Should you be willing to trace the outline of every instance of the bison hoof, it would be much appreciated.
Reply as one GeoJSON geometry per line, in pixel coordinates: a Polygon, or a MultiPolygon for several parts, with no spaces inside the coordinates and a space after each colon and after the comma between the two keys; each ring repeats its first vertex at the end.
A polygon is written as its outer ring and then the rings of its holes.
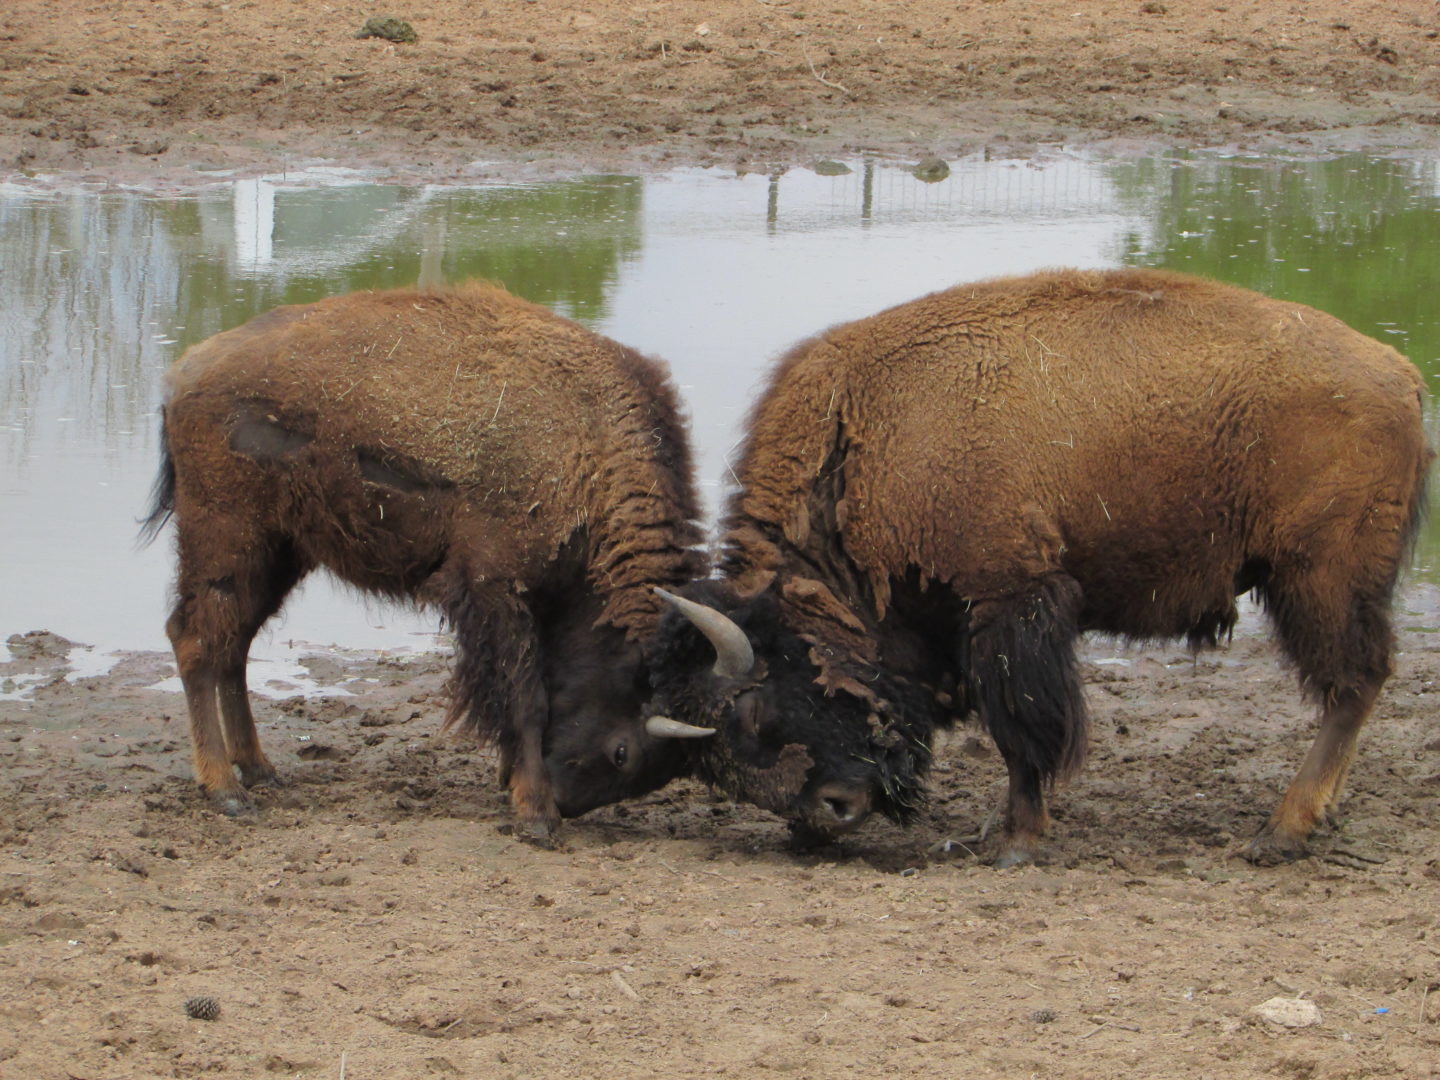
{"type": "Polygon", "coordinates": [[[278,788],[285,787],[286,783],[271,765],[245,765],[238,765],[241,782],[246,788],[263,787],[278,788]]]}
{"type": "Polygon", "coordinates": [[[1283,835],[1267,826],[1241,850],[1242,857],[1256,866],[1275,866],[1296,861],[1308,856],[1309,852],[1303,840],[1283,835]]]}
{"type": "Polygon", "coordinates": [[[997,855],[991,864],[997,869],[1007,869],[1020,866],[1031,865],[1037,861],[1034,852],[1027,848],[1008,848],[997,855]]]}
{"type": "Polygon", "coordinates": [[[238,818],[252,816],[258,811],[254,802],[245,791],[226,791],[210,794],[211,805],[219,812],[231,818],[238,818]]]}
{"type": "Polygon", "coordinates": [[[545,850],[555,850],[558,845],[557,831],[559,823],[544,819],[517,822],[513,832],[517,838],[535,847],[545,850]]]}

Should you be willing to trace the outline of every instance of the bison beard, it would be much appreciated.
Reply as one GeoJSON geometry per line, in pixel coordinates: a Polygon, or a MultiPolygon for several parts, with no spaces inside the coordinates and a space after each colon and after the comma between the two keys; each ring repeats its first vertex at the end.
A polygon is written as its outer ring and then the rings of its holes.
{"type": "Polygon", "coordinates": [[[871,808],[903,821],[912,816],[934,731],[974,713],[992,735],[1010,772],[1006,827],[997,852],[1001,864],[1033,859],[1047,823],[1046,790],[1080,766],[1086,743],[1086,715],[1074,650],[1078,634],[1093,630],[1133,640],[1188,639],[1193,648],[1213,645],[1235,623],[1235,596],[1255,592],[1306,695],[1320,704],[1320,733],[1283,799],[1244,854],[1258,863],[1294,858],[1339,800],[1359,732],[1391,668],[1390,597],[1422,518],[1430,453],[1422,425],[1425,385],[1406,358],[1319,311],[1189,276],[1148,270],[1058,271],[957,287],[826,332],[783,357],[753,412],[724,526],[720,582],[706,585],[704,601],[744,626],[754,642],[755,671],[743,680],[717,678],[700,658],[677,655],[658,667],[654,708],[721,729],[715,743],[699,748],[700,769],[735,794],[785,813],[798,828],[824,838],[856,827],[871,808]],[[787,800],[748,790],[750,769],[792,745],[813,760],[802,789],[787,800]]]}

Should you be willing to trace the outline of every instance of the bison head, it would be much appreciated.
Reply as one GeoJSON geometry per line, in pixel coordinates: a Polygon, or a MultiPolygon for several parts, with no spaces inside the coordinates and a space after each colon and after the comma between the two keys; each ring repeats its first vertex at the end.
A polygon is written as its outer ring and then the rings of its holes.
{"type": "Polygon", "coordinates": [[[816,662],[822,648],[788,624],[774,589],[743,601],[724,583],[704,582],[687,587],[685,597],[665,596],[675,609],[660,627],[651,710],[677,720],[717,729],[717,736],[691,745],[696,773],[732,796],[787,817],[800,843],[825,841],[858,828],[875,809],[900,823],[912,819],[923,801],[922,779],[930,758],[928,733],[934,726],[916,691],[869,665],[849,673],[839,686],[816,662]]]}
{"type": "Polygon", "coordinates": [[[576,650],[559,656],[547,676],[549,719],[544,739],[544,760],[559,812],[563,817],[574,817],[601,806],[645,794],[692,770],[691,741],[714,734],[713,730],[659,718],[646,719],[643,707],[650,690],[648,669],[637,646],[614,641],[614,652],[576,650]]]}

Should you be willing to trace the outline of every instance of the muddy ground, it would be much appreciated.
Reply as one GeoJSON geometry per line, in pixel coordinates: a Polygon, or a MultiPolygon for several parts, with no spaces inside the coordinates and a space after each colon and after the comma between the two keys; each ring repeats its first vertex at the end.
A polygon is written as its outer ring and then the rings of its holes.
{"type": "Polygon", "coordinates": [[[259,818],[241,823],[212,814],[191,786],[182,698],[154,687],[172,671],[163,654],[128,655],[106,676],[66,680],[67,658],[84,656],[51,635],[16,637],[0,677],[35,687],[28,701],[0,704],[0,1076],[69,1078],[236,1075],[387,1077],[993,1076],[998,1077],[1436,1077],[1440,1056],[1440,729],[1440,591],[1411,589],[1398,669],[1364,742],[1341,827],[1318,838],[1308,861],[1262,870],[1236,858],[1304,754],[1312,723],[1252,616],[1228,649],[1195,660],[1178,649],[1128,650],[1090,641],[1085,668],[1096,725],[1090,769],[1059,796],[1048,864],[1001,873],[980,862],[974,841],[1004,790],[1003,766],[988,741],[973,731],[951,735],[939,760],[931,813],[909,832],[875,822],[841,846],[796,856],[780,823],[688,784],[568,823],[560,850],[542,851],[512,838],[491,755],[438,737],[444,658],[320,653],[307,663],[316,681],[354,696],[277,698],[259,706],[263,738],[291,786],[263,794],[259,818]],[[1290,1030],[1254,1011],[1275,997],[1313,1003],[1319,1023],[1290,1030]],[[221,1011],[212,1022],[187,1017],[186,1001],[213,996],[221,1011]]]}
{"type": "MultiPolygon", "coordinates": [[[[316,684],[349,693],[261,699],[262,738],[290,781],[250,822],[217,818],[191,787],[184,708],[162,654],[129,654],[96,677],[83,647],[18,626],[0,670],[0,1075],[50,1080],[199,1076],[611,1078],[721,1076],[1440,1078],[1440,591],[1412,583],[1400,601],[1401,653],[1352,775],[1343,821],[1297,865],[1258,870],[1236,857],[1302,759],[1313,722],[1252,613],[1228,648],[1194,660],[1177,647],[1130,650],[1091,640],[1084,651],[1095,732],[1090,768],[1059,795],[1047,864],[999,873],[981,862],[974,841],[1000,797],[1004,772],[988,739],[970,730],[950,736],[939,755],[930,813],[909,832],[875,822],[842,846],[797,856],[779,822],[688,784],[569,823],[558,851],[515,841],[489,753],[439,738],[445,657],[318,652],[306,661],[316,684]],[[1301,1003],[1293,1029],[1255,1011],[1274,997],[1301,1003]],[[189,1018],[185,1002],[208,996],[219,1006],[213,1020],[189,1018]]],[[[904,158],[1164,143],[1320,152],[1345,146],[1435,152],[1440,125],[1440,14],[1433,3],[1109,2],[876,3],[745,0],[722,4],[427,0],[410,8],[367,3],[7,0],[0,8],[0,176],[21,182],[200,183],[222,170],[256,171],[327,161],[428,180],[602,167],[782,167],[868,151],[904,158]],[[408,18],[418,42],[353,37],[370,15],[408,18]]]]}

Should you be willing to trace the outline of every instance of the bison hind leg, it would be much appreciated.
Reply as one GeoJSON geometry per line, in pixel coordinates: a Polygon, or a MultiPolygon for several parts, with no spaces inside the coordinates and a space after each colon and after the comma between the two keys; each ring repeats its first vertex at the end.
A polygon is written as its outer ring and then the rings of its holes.
{"type": "Polygon", "coordinates": [[[1296,666],[1305,695],[1320,701],[1320,726],[1311,748],[1277,808],[1242,854],[1251,861],[1265,866],[1305,856],[1307,839],[1320,824],[1334,819],[1362,729],[1391,670],[1393,646],[1389,604],[1395,573],[1378,573],[1372,561],[1360,582],[1338,582],[1314,572],[1289,577],[1277,573],[1261,590],[1266,607],[1288,659],[1296,666]]]}
{"type": "Polygon", "coordinates": [[[1308,854],[1307,841],[1318,825],[1334,822],[1346,778],[1354,758],[1358,737],[1379,693],[1378,683],[1372,689],[1344,691],[1324,706],[1319,731],[1301,767],[1280,803],[1259,832],[1242,851],[1245,858],[1259,865],[1273,865],[1298,859],[1308,854]]]}
{"type": "Polygon", "coordinates": [[[968,697],[1004,757],[1009,777],[1006,826],[997,865],[1008,866],[1032,860],[1049,820],[1045,791],[1080,767],[1086,748],[1088,721],[1075,651],[1082,592],[1076,580],[1058,572],[1036,580],[1028,591],[974,606],[963,640],[961,666],[966,673],[968,697]]]}
{"type": "Polygon", "coordinates": [[[248,697],[245,674],[249,646],[260,626],[275,613],[305,569],[289,546],[251,548],[222,541],[239,533],[208,529],[203,543],[183,516],[180,522],[180,568],[177,600],[166,626],[175,654],[189,710],[196,780],[218,810],[232,817],[253,812],[255,804],[244,787],[278,781],[276,770],[261,749],[248,697]]]}

